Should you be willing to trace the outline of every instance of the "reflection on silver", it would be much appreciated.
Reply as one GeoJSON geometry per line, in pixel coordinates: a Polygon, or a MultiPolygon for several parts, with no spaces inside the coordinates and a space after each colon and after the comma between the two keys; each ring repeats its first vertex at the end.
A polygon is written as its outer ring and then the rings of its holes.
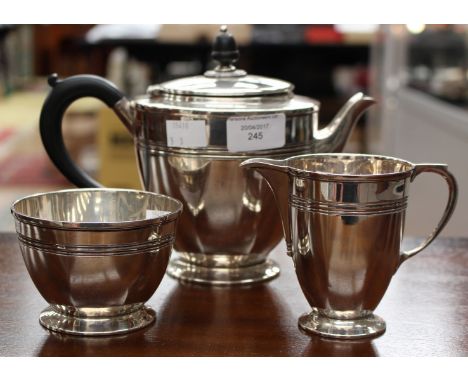
{"type": "Polygon", "coordinates": [[[373,313],[383,296],[394,273],[403,262],[428,246],[445,226],[454,210],[458,193],[456,180],[443,164],[414,164],[395,158],[379,156],[352,154],[317,154],[292,157],[285,160],[251,159],[241,163],[242,167],[258,171],[268,182],[274,194],[282,220],[288,253],[293,259],[296,273],[304,295],[313,309],[311,313],[300,318],[298,323],[302,329],[328,337],[339,338],[357,338],[377,335],[385,331],[385,322],[373,313]],[[441,175],[448,184],[449,197],[445,211],[438,225],[424,243],[410,251],[402,252],[400,246],[403,234],[406,207],[410,183],[422,172],[432,172],[441,175]]]}
{"type": "Polygon", "coordinates": [[[177,179],[177,184],[188,209],[193,216],[199,215],[204,208],[204,200],[203,196],[204,192],[204,186],[209,175],[211,166],[209,161],[203,158],[198,158],[194,157],[190,158],[186,158],[181,156],[175,156],[168,159],[169,168],[168,169],[173,178],[177,179]]]}
{"type": "Polygon", "coordinates": [[[31,278],[41,294],[50,305],[40,316],[40,323],[50,330],[71,334],[88,335],[103,335],[123,333],[144,327],[154,321],[155,313],[143,305],[153,294],[162,280],[168,264],[174,240],[177,221],[182,209],[181,203],[169,197],[141,191],[110,189],[81,189],[38,194],[24,198],[14,203],[11,210],[14,217],[22,255],[31,278]]]}
{"type": "Polygon", "coordinates": [[[255,172],[245,172],[246,182],[246,188],[242,197],[242,203],[244,207],[251,211],[255,213],[260,213],[262,210],[261,187],[263,184],[263,178],[255,172]]]}

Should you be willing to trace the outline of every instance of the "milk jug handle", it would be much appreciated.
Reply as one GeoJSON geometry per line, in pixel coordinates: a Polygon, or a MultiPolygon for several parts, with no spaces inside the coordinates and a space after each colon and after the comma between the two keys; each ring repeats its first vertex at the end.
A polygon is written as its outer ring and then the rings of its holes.
{"type": "Polygon", "coordinates": [[[124,95],[110,82],[100,77],[91,75],[81,75],[73,76],[63,80],[59,80],[57,74],[52,74],[48,80],[49,84],[52,88],[43,105],[40,117],[40,133],[42,141],[47,153],[54,164],[65,176],[69,180],[78,187],[102,187],[99,183],[90,177],[73,162],[64,144],[62,132],[62,121],[64,113],[71,103],[80,98],[87,97],[92,97],[97,98],[102,101],[108,106],[113,108],[120,100],[125,99],[124,95]]]}
{"type": "Polygon", "coordinates": [[[411,177],[411,183],[415,178],[416,176],[424,172],[435,173],[443,177],[447,184],[449,192],[447,205],[441,218],[438,224],[429,236],[422,244],[415,248],[401,253],[399,265],[400,265],[405,261],[418,253],[428,246],[438,235],[446,225],[454,211],[457,202],[458,194],[458,188],[457,183],[454,177],[447,169],[447,165],[441,164],[416,164],[411,177]]]}

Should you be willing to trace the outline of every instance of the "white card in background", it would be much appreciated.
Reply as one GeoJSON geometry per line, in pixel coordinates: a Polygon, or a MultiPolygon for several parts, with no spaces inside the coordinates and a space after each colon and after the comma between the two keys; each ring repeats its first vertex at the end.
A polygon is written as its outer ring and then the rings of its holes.
{"type": "Polygon", "coordinates": [[[227,135],[227,146],[229,151],[233,152],[263,150],[281,147],[285,145],[285,139],[286,121],[285,114],[281,113],[264,115],[254,116],[236,116],[228,118],[226,125],[227,135]]]}
{"type": "Polygon", "coordinates": [[[167,147],[180,147],[189,148],[206,147],[208,144],[208,139],[207,132],[205,127],[206,125],[204,120],[166,120],[167,147]]]}

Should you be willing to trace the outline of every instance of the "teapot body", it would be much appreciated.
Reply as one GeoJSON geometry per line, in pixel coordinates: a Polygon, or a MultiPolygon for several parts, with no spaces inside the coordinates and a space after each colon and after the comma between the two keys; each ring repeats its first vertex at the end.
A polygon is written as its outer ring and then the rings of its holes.
{"type": "Polygon", "coordinates": [[[293,155],[314,152],[315,146],[313,131],[318,122],[317,110],[304,96],[296,98],[273,102],[269,105],[236,112],[217,101],[216,107],[207,108],[193,107],[193,101],[187,107],[150,100],[139,100],[135,102],[134,136],[141,180],[145,189],[172,196],[183,203],[184,209],[179,221],[178,233],[174,248],[176,257],[169,266],[168,273],[176,278],[188,281],[213,284],[239,284],[269,279],[277,275],[280,269],[267,256],[282,238],[282,228],[273,196],[266,181],[259,175],[242,169],[238,164],[247,159],[262,156],[280,159],[293,155]],[[254,149],[257,142],[249,142],[249,137],[262,132],[262,138],[271,139],[259,150],[254,149]],[[205,134],[204,147],[185,147],[200,141],[200,135],[205,134]],[[194,131],[177,136],[177,129],[185,129],[194,131]],[[288,110],[284,102],[293,104],[295,110],[288,110]],[[270,136],[272,128],[280,130],[281,136],[275,132],[270,136]],[[229,128],[236,129],[236,134],[229,134],[229,128]],[[298,110],[298,104],[305,106],[298,110]]]}

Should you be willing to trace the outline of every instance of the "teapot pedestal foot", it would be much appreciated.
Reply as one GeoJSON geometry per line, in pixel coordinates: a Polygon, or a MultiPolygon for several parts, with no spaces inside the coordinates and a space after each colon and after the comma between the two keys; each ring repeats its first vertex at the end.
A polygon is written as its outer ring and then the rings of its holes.
{"type": "Polygon", "coordinates": [[[180,281],[185,282],[209,285],[225,286],[236,285],[244,285],[271,280],[279,275],[280,271],[279,266],[272,260],[268,259],[260,263],[254,265],[238,267],[205,267],[188,262],[180,258],[176,258],[170,262],[167,270],[167,274],[180,281]]]}
{"type": "Polygon", "coordinates": [[[375,337],[383,333],[386,329],[385,321],[380,317],[372,313],[365,316],[352,319],[340,319],[332,318],[323,314],[319,310],[314,308],[311,313],[305,314],[300,317],[298,323],[300,328],[307,332],[334,339],[360,339],[364,338],[375,337]]]}
{"type": "Polygon", "coordinates": [[[156,313],[151,309],[140,303],[136,304],[119,307],[101,308],[79,308],[67,307],[59,305],[51,305],[40,313],[39,322],[47,329],[56,332],[74,335],[89,336],[102,336],[123,334],[146,327],[155,321],[156,313]]]}

